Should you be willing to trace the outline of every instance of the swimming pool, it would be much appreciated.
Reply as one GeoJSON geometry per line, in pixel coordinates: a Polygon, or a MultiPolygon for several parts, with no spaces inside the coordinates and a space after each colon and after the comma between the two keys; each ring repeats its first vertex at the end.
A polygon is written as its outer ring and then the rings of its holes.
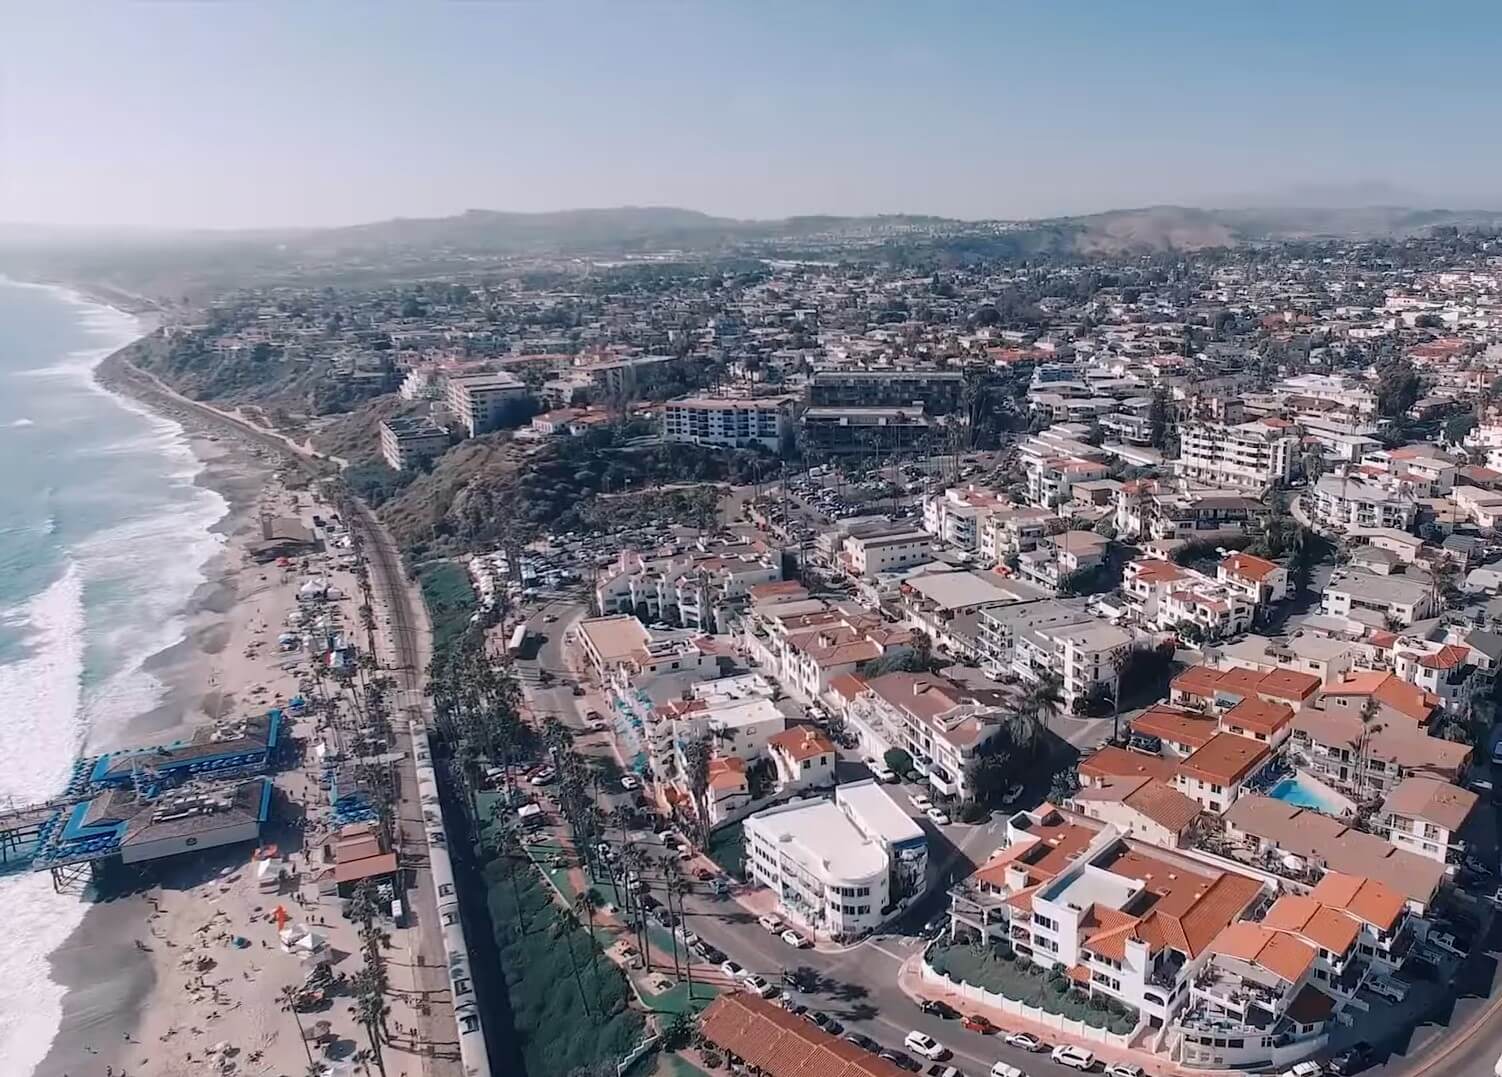
{"type": "Polygon", "coordinates": [[[1331,798],[1317,786],[1307,781],[1298,774],[1281,780],[1268,791],[1267,796],[1301,807],[1316,810],[1337,817],[1345,813],[1345,804],[1331,798]]]}

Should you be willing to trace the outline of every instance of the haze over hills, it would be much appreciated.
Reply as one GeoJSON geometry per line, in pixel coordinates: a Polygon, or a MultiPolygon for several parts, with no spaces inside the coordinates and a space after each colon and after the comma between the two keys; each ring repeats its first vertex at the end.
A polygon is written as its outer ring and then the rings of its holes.
{"type": "Polygon", "coordinates": [[[338,228],[167,232],[84,229],[0,223],[0,273],[20,279],[65,281],[155,297],[207,296],[238,285],[317,280],[348,283],[420,277],[442,272],[479,271],[512,259],[730,256],[734,257],[867,258],[920,266],[994,260],[1084,257],[1167,250],[1192,250],[1285,240],[1356,239],[1418,235],[1435,226],[1502,227],[1502,211],[1425,209],[1397,206],[1210,209],[1165,205],[1043,220],[966,220],[920,215],[804,216],[773,220],[738,220],[675,207],[623,207],[530,213],[478,210],[437,218],[401,218],[338,228]]]}

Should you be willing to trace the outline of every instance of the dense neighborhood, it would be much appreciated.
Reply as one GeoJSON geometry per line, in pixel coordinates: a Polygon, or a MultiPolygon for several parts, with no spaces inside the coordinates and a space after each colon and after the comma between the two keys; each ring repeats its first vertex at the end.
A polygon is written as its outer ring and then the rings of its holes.
{"type": "MultiPolygon", "coordinates": [[[[1493,733],[1502,622],[1502,239],[1444,229],[1410,240],[1315,242],[1110,257],[899,262],[835,240],[818,256],[525,259],[480,273],[373,287],[256,284],[168,312],[135,364],[340,463],[349,489],[379,510],[427,592],[440,646],[432,674],[452,800],[495,859],[485,877],[496,885],[524,859],[570,911],[588,907],[587,960],[618,964],[649,1019],[629,1052],[675,1049],[707,1071],[881,1077],[908,1069],[996,1077],[1107,1067],[1115,1075],[1221,1069],[1344,1074],[1385,1063],[1471,961],[1501,899],[1494,795],[1502,749],[1493,733]]],[[[503,968],[510,1013],[527,1018],[526,975],[503,968]]],[[[530,1073],[548,1074],[535,1033],[518,1027],[530,1073]]],[[[481,895],[465,915],[500,918],[503,899],[481,895]]]]}

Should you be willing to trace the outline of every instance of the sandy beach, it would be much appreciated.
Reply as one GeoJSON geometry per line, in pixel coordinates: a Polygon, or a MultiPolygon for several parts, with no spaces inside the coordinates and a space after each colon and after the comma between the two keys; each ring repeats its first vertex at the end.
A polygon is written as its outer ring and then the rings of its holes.
{"type": "MultiPolygon", "coordinates": [[[[307,835],[316,853],[326,812],[320,792],[300,768],[278,773],[273,821],[262,842],[277,845],[295,874],[277,894],[260,893],[251,874],[253,849],[241,845],[176,859],[155,868],[129,892],[97,901],[92,893],[78,899],[93,902],[80,928],[52,958],[53,979],[66,987],[61,1030],[37,1077],[102,1077],[106,1075],[303,1074],[319,1048],[304,1046],[297,1018],[277,1003],[282,987],[301,984],[309,964],[283,948],[272,913],[280,905],[293,924],[304,923],[326,937],[333,975],[353,975],[359,966],[357,926],[341,919],[338,897],[320,895],[302,842],[307,835]]],[[[328,514],[306,491],[290,491],[272,477],[278,461],[265,451],[217,433],[198,432],[192,448],[206,466],[198,481],[220,492],[232,506],[217,528],[226,542],[191,601],[186,639],[151,659],[149,669],[169,687],[163,702],[117,735],[121,743],[89,744],[90,750],[163,742],[183,735],[193,726],[285,703],[309,683],[307,656],[283,653],[277,644],[304,580],[320,577],[347,597],[359,594],[354,574],[325,552],[285,568],[251,563],[245,548],[262,537],[260,518],[328,514]]],[[[369,1046],[350,1013],[349,998],[336,996],[322,1011],[300,1015],[303,1025],[327,1021],[335,1058],[369,1046]]],[[[348,597],[323,607],[325,617],[359,636],[357,599],[348,597]]],[[[310,712],[290,729],[294,741],[313,743],[322,719],[310,712]]],[[[388,1045],[387,1073],[422,1072],[388,1045]]]]}

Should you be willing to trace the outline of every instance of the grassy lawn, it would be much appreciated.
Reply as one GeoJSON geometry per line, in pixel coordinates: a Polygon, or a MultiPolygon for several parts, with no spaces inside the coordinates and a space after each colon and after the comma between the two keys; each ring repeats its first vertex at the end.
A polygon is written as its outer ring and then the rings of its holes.
{"type": "Polygon", "coordinates": [[[696,981],[693,986],[693,994],[690,998],[687,982],[682,982],[667,991],[654,995],[643,992],[643,997],[651,1009],[665,1013],[675,1013],[685,1012],[696,1014],[706,1008],[720,992],[716,987],[696,981]]]}
{"type": "Polygon", "coordinates": [[[485,869],[488,902],[513,1016],[514,1030],[529,1077],[560,1077],[617,1061],[628,1053],[643,1034],[644,1018],[628,1007],[629,989],[622,972],[601,953],[584,927],[565,931],[551,891],[531,865],[515,859],[492,861],[485,869]]]}
{"type": "Polygon", "coordinates": [[[449,561],[432,561],[418,568],[419,584],[432,622],[434,651],[441,654],[466,629],[475,607],[476,599],[466,568],[449,561]]]}
{"type": "Polygon", "coordinates": [[[714,832],[711,836],[707,854],[720,868],[737,880],[745,880],[745,841],[742,824],[736,823],[714,832]]]}
{"type": "Polygon", "coordinates": [[[1025,958],[1013,961],[1009,952],[962,943],[934,946],[929,960],[935,970],[957,981],[963,981],[1011,999],[1097,1027],[1124,1034],[1130,1032],[1138,1022],[1135,1011],[1104,996],[1092,997],[1066,979],[1051,975],[1025,958]]]}

